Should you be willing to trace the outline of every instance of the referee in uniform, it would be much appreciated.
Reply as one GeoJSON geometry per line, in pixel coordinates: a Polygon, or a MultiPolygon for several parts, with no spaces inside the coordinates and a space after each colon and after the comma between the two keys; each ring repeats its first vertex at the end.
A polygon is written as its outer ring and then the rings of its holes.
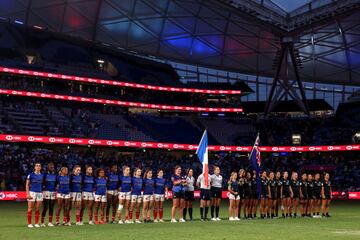
{"type": "Polygon", "coordinates": [[[200,187],[200,211],[201,221],[209,220],[207,218],[207,216],[210,204],[211,196],[210,190],[211,182],[211,178],[209,174],[208,175],[208,183],[206,186],[205,181],[205,175],[202,173],[198,178],[196,184],[199,189],[200,187]]]}

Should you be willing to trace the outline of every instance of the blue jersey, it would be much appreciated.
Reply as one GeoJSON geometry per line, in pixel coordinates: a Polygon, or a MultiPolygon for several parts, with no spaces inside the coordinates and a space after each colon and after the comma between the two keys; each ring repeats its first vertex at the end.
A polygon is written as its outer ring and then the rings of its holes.
{"type": "Polygon", "coordinates": [[[132,184],[132,180],[131,176],[121,176],[121,188],[120,192],[130,192],[131,190],[132,184]]]}
{"type": "Polygon", "coordinates": [[[85,175],[83,178],[83,191],[86,192],[93,192],[94,188],[94,181],[95,181],[93,176],[91,175],[85,175]]]}
{"type": "Polygon", "coordinates": [[[45,184],[44,189],[45,191],[54,192],[56,191],[56,181],[57,175],[53,173],[48,172],[48,173],[45,174],[44,177],[45,184]]]}
{"type": "Polygon", "coordinates": [[[144,181],[144,195],[150,195],[154,194],[155,187],[154,183],[155,185],[155,181],[154,179],[150,179],[146,178],[142,181],[144,181]]]}
{"type": "Polygon", "coordinates": [[[230,189],[234,192],[238,192],[239,190],[239,186],[238,181],[230,181],[229,185],[230,189]]]}
{"type": "Polygon", "coordinates": [[[155,194],[163,194],[165,193],[165,189],[166,181],[164,178],[156,178],[155,181],[155,194]]]}
{"type": "Polygon", "coordinates": [[[96,178],[95,181],[95,194],[98,195],[106,195],[106,192],[107,182],[106,178],[96,178]]]}
{"type": "Polygon", "coordinates": [[[183,190],[182,187],[182,183],[181,183],[177,185],[174,184],[174,182],[182,179],[181,176],[176,176],[178,175],[174,174],[171,179],[172,180],[172,184],[173,184],[172,190],[174,193],[178,193],[182,191],[183,190]]]}
{"type": "Polygon", "coordinates": [[[66,175],[67,176],[63,176],[59,175],[57,180],[58,182],[58,193],[65,194],[69,194],[70,192],[70,177],[66,175]]]}
{"type": "Polygon", "coordinates": [[[119,185],[119,175],[115,173],[111,172],[107,175],[108,179],[108,183],[107,188],[109,190],[117,190],[119,185]]]}
{"type": "Polygon", "coordinates": [[[70,178],[70,188],[71,192],[81,192],[82,190],[82,177],[79,173],[79,175],[71,175],[70,178]]]}
{"type": "Polygon", "coordinates": [[[132,180],[132,194],[135,195],[141,195],[142,188],[143,184],[143,179],[140,177],[136,178],[138,177],[133,177],[132,180]]]}
{"type": "Polygon", "coordinates": [[[44,175],[40,173],[38,174],[37,175],[34,171],[27,176],[27,180],[31,181],[30,182],[30,189],[28,189],[32,192],[42,192],[43,183],[44,175]]]}

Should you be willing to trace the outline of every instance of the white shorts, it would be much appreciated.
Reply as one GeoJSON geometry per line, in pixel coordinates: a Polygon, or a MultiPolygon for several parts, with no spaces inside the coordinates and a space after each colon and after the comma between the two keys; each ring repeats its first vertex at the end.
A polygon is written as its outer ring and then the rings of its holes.
{"type": "Polygon", "coordinates": [[[55,200],[56,198],[56,192],[46,191],[44,191],[43,194],[43,198],[49,200],[55,200]]]}
{"type": "Polygon", "coordinates": [[[229,199],[232,200],[240,200],[240,195],[235,195],[237,196],[233,195],[235,194],[229,193],[229,199]]]}
{"type": "Polygon", "coordinates": [[[82,200],[82,196],[81,192],[71,192],[70,194],[71,196],[71,200],[74,201],[81,201],[82,200]]]}
{"type": "Polygon", "coordinates": [[[134,202],[141,203],[142,201],[142,195],[131,195],[131,202],[136,203],[134,202]]]}
{"type": "Polygon", "coordinates": [[[93,201],[94,199],[94,193],[92,192],[83,192],[82,195],[83,200],[88,200],[93,201]]]}
{"type": "Polygon", "coordinates": [[[115,196],[118,195],[118,190],[107,190],[107,194],[115,196]]]}
{"type": "Polygon", "coordinates": [[[38,202],[43,201],[43,193],[41,192],[34,192],[30,191],[29,193],[31,197],[31,199],[26,200],[29,202],[38,202]]]}
{"type": "Polygon", "coordinates": [[[71,197],[70,192],[69,194],[57,193],[56,197],[62,199],[70,199],[71,197]]]}
{"type": "Polygon", "coordinates": [[[105,195],[96,195],[95,193],[95,197],[93,198],[95,198],[95,202],[100,202],[104,203],[107,202],[107,196],[105,195]]]}
{"type": "Polygon", "coordinates": [[[127,200],[131,200],[131,192],[119,192],[119,199],[121,200],[125,200],[123,199],[127,200]]]}
{"type": "Polygon", "coordinates": [[[143,195],[143,202],[147,202],[155,200],[154,199],[154,195],[152,194],[150,195],[143,195]]]}
{"type": "Polygon", "coordinates": [[[165,201],[165,194],[154,194],[155,201],[161,201],[161,202],[165,201]]]}

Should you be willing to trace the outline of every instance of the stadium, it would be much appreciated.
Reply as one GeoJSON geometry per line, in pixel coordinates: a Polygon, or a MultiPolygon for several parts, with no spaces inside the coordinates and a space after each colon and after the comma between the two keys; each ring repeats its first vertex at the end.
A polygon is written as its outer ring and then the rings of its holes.
{"type": "Polygon", "coordinates": [[[360,0],[0,0],[0,239],[158,239],[313,239],[359,239],[360,233],[360,79],[360,0]]]}

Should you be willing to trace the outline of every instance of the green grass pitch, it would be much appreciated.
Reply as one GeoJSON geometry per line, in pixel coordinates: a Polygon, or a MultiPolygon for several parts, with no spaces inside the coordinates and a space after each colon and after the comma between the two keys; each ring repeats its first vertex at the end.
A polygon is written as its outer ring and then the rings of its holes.
{"type": "MultiPolygon", "coordinates": [[[[196,220],[194,222],[178,223],[159,223],[124,225],[111,224],[94,226],[88,226],[90,225],[65,227],[64,226],[49,228],[51,227],[28,229],[26,226],[26,203],[6,202],[0,202],[0,239],[10,240],[25,239],[47,240],[66,239],[82,239],[86,240],[99,239],[103,240],[122,239],[130,240],[134,239],[139,240],[150,239],[154,240],[183,239],[215,239],[219,240],[258,239],[284,239],[288,240],[295,239],[315,239],[319,240],[326,239],[360,239],[360,201],[339,201],[332,204],[330,212],[333,217],[325,219],[303,219],[299,218],[295,219],[249,220],[242,220],[239,222],[231,222],[227,221],[227,201],[224,200],[220,211],[223,221],[219,222],[200,222],[198,204],[195,205],[194,211],[196,220]]],[[[164,213],[164,217],[168,222],[170,210],[170,202],[168,201],[164,213]]]]}

